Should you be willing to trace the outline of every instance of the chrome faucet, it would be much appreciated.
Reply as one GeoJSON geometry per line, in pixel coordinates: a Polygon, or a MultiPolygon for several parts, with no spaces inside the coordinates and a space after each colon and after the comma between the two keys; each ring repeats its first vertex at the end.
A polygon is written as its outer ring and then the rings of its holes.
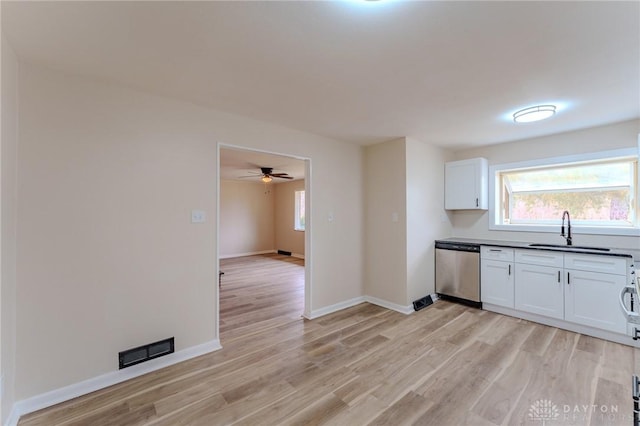
{"type": "Polygon", "coordinates": [[[572,245],[572,235],[571,228],[570,215],[568,211],[564,211],[562,216],[561,233],[560,235],[566,239],[567,243],[568,246],[572,245]],[[567,233],[565,237],[565,227],[564,223],[565,219],[565,215],[567,219],[567,233]]]}

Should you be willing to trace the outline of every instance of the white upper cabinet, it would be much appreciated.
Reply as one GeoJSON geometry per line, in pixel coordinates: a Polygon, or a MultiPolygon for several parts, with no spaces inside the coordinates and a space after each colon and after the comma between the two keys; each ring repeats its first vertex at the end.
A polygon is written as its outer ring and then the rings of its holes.
{"type": "Polygon", "coordinates": [[[484,158],[475,158],[471,159],[445,163],[445,209],[450,210],[488,210],[488,161],[484,158]]]}

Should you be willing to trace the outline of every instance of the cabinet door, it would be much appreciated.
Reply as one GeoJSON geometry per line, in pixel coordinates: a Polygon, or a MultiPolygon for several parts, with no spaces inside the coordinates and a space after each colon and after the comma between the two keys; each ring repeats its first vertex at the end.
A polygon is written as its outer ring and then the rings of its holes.
{"type": "Polygon", "coordinates": [[[559,319],[564,319],[564,274],[562,274],[562,269],[556,267],[522,264],[515,264],[515,309],[559,319]]]}
{"type": "Polygon", "coordinates": [[[491,260],[483,260],[481,262],[481,298],[482,302],[506,307],[510,308],[514,308],[514,263],[491,260]]]}
{"type": "Polygon", "coordinates": [[[626,282],[626,276],[575,270],[565,270],[565,320],[582,325],[589,326],[624,334],[626,333],[626,324],[625,317],[620,308],[618,298],[620,293],[626,282]]]}
{"type": "Polygon", "coordinates": [[[445,209],[453,210],[460,209],[487,209],[488,205],[487,190],[488,192],[487,181],[488,171],[487,160],[483,158],[472,159],[445,163],[445,209]]]}

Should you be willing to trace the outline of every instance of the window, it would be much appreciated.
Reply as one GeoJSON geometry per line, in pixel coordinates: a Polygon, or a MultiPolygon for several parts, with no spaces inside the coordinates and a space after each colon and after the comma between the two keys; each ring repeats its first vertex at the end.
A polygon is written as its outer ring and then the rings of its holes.
{"type": "Polygon", "coordinates": [[[294,229],[300,231],[305,231],[305,191],[295,191],[295,201],[294,224],[294,229]]]}
{"type": "Polygon", "coordinates": [[[494,190],[490,201],[492,222],[491,229],[557,232],[557,228],[561,221],[562,213],[566,210],[570,212],[572,225],[576,226],[575,231],[586,233],[637,235],[640,228],[638,218],[638,155],[632,150],[620,150],[578,158],[564,158],[492,167],[490,176],[494,190]]]}

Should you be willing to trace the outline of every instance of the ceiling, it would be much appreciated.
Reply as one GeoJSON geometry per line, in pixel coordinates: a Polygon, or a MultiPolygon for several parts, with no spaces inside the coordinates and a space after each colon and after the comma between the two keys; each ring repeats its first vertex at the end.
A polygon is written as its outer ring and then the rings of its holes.
{"type": "Polygon", "coordinates": [[[405,136],[453,149],[511,141],[611,123],[640,117],[640,2],[412,1],[346,1],[51,2],[1,2],[3,32],[22,61],[120,83],[134,88],[189,101],[212,108],[358,144],[369,144],[405,136]],[[555,103],[560,108],[555,117],[541,123],[515,125],[510,116],[516,110],[538,103],[555,103]]]}
{"type": "MultiPolygon", "coordinates": [[[[296,180],[304,179],[305,175],[305,164],[304,160],[256,151],[245,150],[225,147],[220,149],[220,178],[223,180],[240,180],[248,182],[261,182],[260,168],[265,167],[273,168],[273,173],[278,173],[283,172],[287,173],[296,180]]],[[[274,184],[292,181],[283,179],[274,178],[270,184],[274,184]]]]}

